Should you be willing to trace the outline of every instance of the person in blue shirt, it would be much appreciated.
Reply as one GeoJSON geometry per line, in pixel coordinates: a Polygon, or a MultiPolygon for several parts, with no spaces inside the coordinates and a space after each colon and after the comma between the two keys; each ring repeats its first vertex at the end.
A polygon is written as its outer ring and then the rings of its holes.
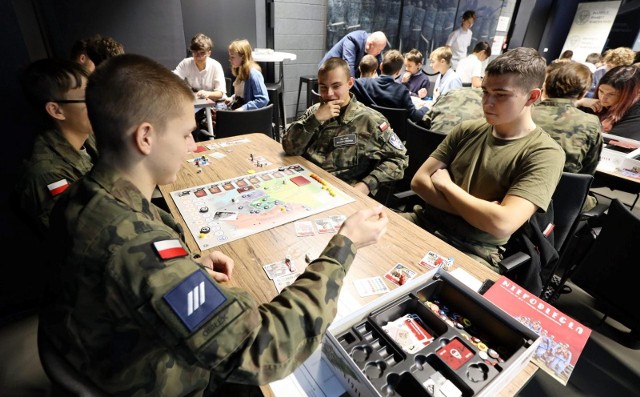
{"type": "Polygon", "coordinates": [[[381,67],[381,75],[377,78],[358,78],[351,89],[357,100],[368,106],[372,104],[393,108],[403,108],[408,110],[408,118],[419,123],[428,109],[426,106],[417,110],[411,99],[409,90],[402,84],[395,81],[401,71],[404,61],[402,54],[396,50],[390,50],[385,53],[381,67]]]}
{"type": "Polygon", "coordinates": [[[228,46],[229,61],[231,65],[232,73],[236,78],[233,84],[235,95],[227,100],[227,105],[234,110],[249,110],[262,108],[268,105],[269,99],[267,89],[259,65],[252,59],[252,48],[248,41],[243,39],[234,41],[228,46]]]}
{"type": "Polygon", "coordinates": [[[404,60],[405,72],[402,76],[401,81],[409,90],[412,96],[417,96],[422,99],[426,97],[430,86],[430,82],[428,76],[422,71],[423,61],[423,55],[418,49],[412,49],[404,55],[404,60]]]}
{"type": "Polygon", "coordinates": [[[334,57],[338,57],[343,59],[348,63],[352,76],[359,77],[358,65],[365,54],[369,54],[375,56],[379,64],[383,61],[381,54],[387,43],[386,35],[380,31],[369,33],[363,30],[360,30],[351,32],[346,35],[328,51],[319,63],[318,68],[328,59],[334,57]]]}
{"type": "Polygon", "coordinates": [[[440,73],[436,80],[434,88],[433,99],[435,102],[438,97],[453,89],[462,88],[462,80],[452,67],[451,61],[452,57],[451,49],[447,47],[438,47],[430,54],[430,65],[433,70],[440,73]]]}

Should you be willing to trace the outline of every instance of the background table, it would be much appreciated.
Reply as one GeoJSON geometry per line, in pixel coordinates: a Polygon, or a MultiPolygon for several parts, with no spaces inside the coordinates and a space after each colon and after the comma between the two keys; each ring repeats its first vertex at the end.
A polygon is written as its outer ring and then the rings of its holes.
{"type": "MultiPolygon", "coordinates": [[[[251,134],[209,141],[218,144],[246,140],[250,141],[216,149],[224,158],[216,159],[209,156],[210,165],[199,167],[185,161],[174,183],[159,187],[174,218],[184,227],[187,244],[192,252],[201,252],[171,197],[170,192],[245,175],[252,169],[256,172],[296,164],[301,164],[334,186],[353,197],[356,201],[304,219],[318,219],[337,214],[349,215],[359,209],[378,205],[376,201],[357,191],[347,184],[299,156],[285,156],[280,144],[263,134],[251,134]],[[265,168],[256,168],[250,160],[251,155],[264,157],[273,164],[265,168]]],[[[426,273],[426,269],[418,265],[418,261],[430,250],[455,259],[453,268],[461,267],[480,280],[497,279],[499,274],[478,263],[461,252],[390,210],[386,210],[389,220],[387,232],[377,244],[360,249],[346,277],[340,298],[348,299],[360,305],[373,301],[377,296],[360,297],[353,284],[353,280],[375,276],[383,276],[394,264],[401,262],[419,274],[426,273]]],[[[278,293],[272,281],[267,276],[262,266],[283,259],[288,255],[300,269],[305,266],[305,254],[316,259],[334,234],[319,234],[307,237],[297,237],[293,222],[213,248],[227,254],[235,261],[234,276],[227,284],[245,289],[260,303],[270,302],[278,293]]],[[[512,396],[532,377],[538,367],[530,362],[525,370],[502,391],[501,395],[512,396]]],[[[262,391],[268,396],[272,395],[269,388],[265,386],[262,391]]],[[[185,159],[194,158],[196,154],[190,153],[185,159]]],[[[396,287],[385,280],[391,289],[396,287]]]]}
{"type": "Polygon", "coordinates": [[[282,96],[282,104],[284,119],[285,124],[286,122],[286,115],[285,90],[284,83],[284,60],[296,60],[297,58],[296,54],[285,52],[273,51],[269,49],[256,49],[252,52],[252,56],[255,62],[275,63],[279,63],[279,79],[274,83],[281,84],[282,96]]]}

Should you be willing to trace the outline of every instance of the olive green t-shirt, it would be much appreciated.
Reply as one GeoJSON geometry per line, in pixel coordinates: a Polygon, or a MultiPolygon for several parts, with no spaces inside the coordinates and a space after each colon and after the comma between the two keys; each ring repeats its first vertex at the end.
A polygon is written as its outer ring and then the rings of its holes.
{"type": "MultiPolygon", "coordinates": [[[[475,197],[489,201],[502,201],[506,195],[514,195],[526,199],[542,210],[546,210],[561,176],[565,160],[565,154],[561,147],[539,127],[524,137],[511,140],[496,138],[492,133],[492,127],[484,120],[464,121],[453,129],[431,156],[445,163],[453,182],[475,197]]],[[[498,238],[472,226],[460,217],[429,207],[425,214],[430,220],[436,222],[443,231],[455,237],[487,244],[504,245],[509,238],[498,238]]]]}

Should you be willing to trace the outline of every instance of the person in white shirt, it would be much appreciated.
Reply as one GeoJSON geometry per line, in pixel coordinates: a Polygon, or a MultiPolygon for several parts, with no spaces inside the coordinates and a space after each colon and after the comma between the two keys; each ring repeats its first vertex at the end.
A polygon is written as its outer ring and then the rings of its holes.
{"type": "Polygon", "coordinates": [[[198,98],[217,100],[224,98],[226,94],[226,86],[224,72],[220,63],[210,57],[213,46],[212,40],[207,36],[201,33],[197,33],[191,40],[190,49],[192,57],[186,58],[181,61],[173,72],[182,78],[193,90],[198,98]]]}
{"type": "Polygon", "coordinates": [[[467,51],[472,39],[472,33],[471,28],[477,19],[475,11],[471,10],[466,10],[462,16],[461,27],[450,34],[446,42],[446,46],[450,48],[453,54],[452,61],[452,67],[456,69],[458,62],[467,56],[467,51]]]}
{"type": "Polygon", "coordinates": [[[437,101],[438,97],[453,89],[462,88],[462,81],[458,75],[451,66],[452,53],[450,48],[446,47],[438,47],[430,55],[430,65],[433,70],[440,73],[436,80],[433,95],[433,102],[437,101]]]}
{"type": "Polygon", "coordinates": [[[460,60],[456,69],[456,73],[460,76],[463,86],[469,86],[475,88],[481,88],[484,71],[483,62],[491,56],[491,47],[489,43],[485,41],[481,41],[476,44],[473,50],[473,53],[466,57],[460,60]]]}

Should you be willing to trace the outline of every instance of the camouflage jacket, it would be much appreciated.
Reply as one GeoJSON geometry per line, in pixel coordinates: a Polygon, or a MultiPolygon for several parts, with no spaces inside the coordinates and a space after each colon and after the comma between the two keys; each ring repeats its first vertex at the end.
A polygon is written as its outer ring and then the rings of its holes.
{"type": "Polygon", "coordinates": [[[31,218],[31,222],[35,224],[39,231],[43,233],[48,229],[50,212],[59,195],[67,184],[73,183],[89,171],[97,157],[97,152],[94,135],[92,133],[85,142],[86,154],[77,150],[56,130],[49,130],[36,136],[30,159],[23,163],[21,177],[15,189],[21,208],[25,215],[31,218]]]}
{"type": "Polygon", "coordinates": [[[301,155],[351,185],[363,181],[374,196],[380,184],[402,179],[408,160],[404,146],[383,115],[359,102],[350,93],[351,99],[348,105],[342,109],[339,116],[322,123],[316,119],[315,114],[321,103],[314,104],[296,121],[289,126],[283,138],[283,147],[287,155],[301,155]]]}
{"type": "Polygon", "coordinates": [[[422,124],[427,128],[434,131],[448,134],[452,129],[463,121],[478,119],[484,117],[482,105],[482,89],[478,88],[461,88],[448,91],[439,97],[422,119],[422,124]]]}
{"type": "Polygon", "coordinates": [[[334,236],[318,259],[314,260],[297,280],[270,303],[259,305],[245,291],[216,283],[191,257],[183,242],[181,230],[167,213],[151,204],[132,184],[104,165],[98,164],[85,178],[73,185],[59,201],[51,216],[51,229],[53,233],[51,282],[45,296],[46,305],[39,317],[44,330],[73,366],[87,376],[110,395],[135,396],[201,396],[210,379],[215,387],[225,381],[248,384],[265,384],[288,375],[317,348],[326,329],[335,316],[339,292],[356,252],[353,242],[341,235],[334,236]]]}
{"type": "Polygon", "coordinates": [[[601,151],[603,146],[602,129],[601,124],[597,116],[588,114],[576,108],[571,99],[552,98],[543,100],[532,108],[532,118],[535,123],[544,130],[562,147],[566,154],[564,171],[573,173],[594,174],[599,161],[601,151]]]}

